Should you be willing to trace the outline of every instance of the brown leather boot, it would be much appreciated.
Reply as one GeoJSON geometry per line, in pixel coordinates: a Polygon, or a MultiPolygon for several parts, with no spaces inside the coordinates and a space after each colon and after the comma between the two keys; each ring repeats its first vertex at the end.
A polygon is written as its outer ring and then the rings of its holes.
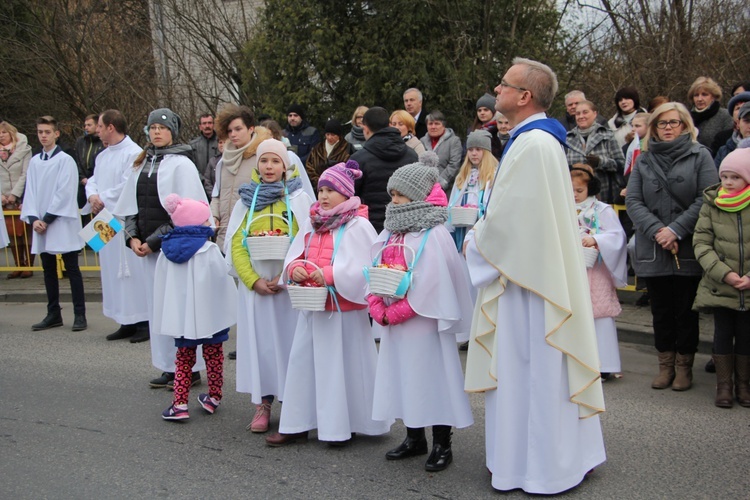
{"type": "Polygon", "coordinates": [[[735,368],[736,372],[735,383],[735,391],[739,404],[744,407],[750,407],[750,356],[744,355],[735,355],[735,368]]]}
{"type": "Polygon", "coordinates": [[[692,368],[694,361],[694,354],[681,354],[677,353],[675,360],[675,377],[672,386],[672,390],[677,391],[684,391],[690,389],[692,385],[692,368]]]}
{"type": "Polygon", "coordinates": [[[716,369],[716,376],[717,380],[715,402],[715,406],[722,408],[733,408],[732,380],[734,371],[734,355],[718,355],[714,354],[713,358],[716,369]]]}
{"type": "Polygon", "coordinates": [[[675,352],[658,352],[659,368],[659,373],[656,378],[652,381],[652,388],[657,389],[665,389],[671,385],[675,377],[675,352]]]}

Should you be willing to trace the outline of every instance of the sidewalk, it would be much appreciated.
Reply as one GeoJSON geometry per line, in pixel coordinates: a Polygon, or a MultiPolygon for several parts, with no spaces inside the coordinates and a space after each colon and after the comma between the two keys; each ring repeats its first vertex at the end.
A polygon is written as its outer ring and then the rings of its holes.
{"type": "MultiPolygon", "coordinates": [[[[623,310],[616,322],[620,341],[630,343],[653,346],[652,320],[649,306],[641,307],[633,305],[640,296],[641,292],[628,292],[618,291],[623,310]]],[[[15,303],[46,303],[46,297],[41,272],[35,272],[33,277],[25,279],[6,280],[4,275],[0,275],[0,302],[15,303]]],[[[85,293],[87,302],[98,303],[102,301],[101,283],[98,272],[83,272],[85,293]]],[[[699,352],[710,354],[713,337],[713,316],[706,314],[700,314],[700,337],[699,352]]],[[[71,302],[69,287],[66,279],[62,279],[60,288],[61,302],[71,302]]]]}

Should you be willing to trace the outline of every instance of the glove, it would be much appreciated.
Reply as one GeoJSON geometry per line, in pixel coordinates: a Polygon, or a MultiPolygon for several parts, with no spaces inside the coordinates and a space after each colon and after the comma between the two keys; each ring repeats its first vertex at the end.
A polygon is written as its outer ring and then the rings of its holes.
{"type": "Polygon", "coordinates": [[[406,321],[417,315],[417,314],[412,308],[406,298],[404,298],[387,307],[385,315],[389,325],[396,325],[406,321]]]}
{"type": "Polygon", "coordinates": [[[385,316],[387,307],[384,302],[382,298],[372,295],[368,295],[366,299],[369,305],[369,311],[371,316],[375,322],[382,326],[385,326],[384,321],[385,316]]]}

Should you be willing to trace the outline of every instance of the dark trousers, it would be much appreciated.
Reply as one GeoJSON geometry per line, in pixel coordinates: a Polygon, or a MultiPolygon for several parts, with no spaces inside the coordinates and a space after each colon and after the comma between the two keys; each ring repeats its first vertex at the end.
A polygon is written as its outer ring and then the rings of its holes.
{"type": "Polygon", "coordinates": [[[699,318],[698,313],[692,311],[692,307],[700,280],[699,276],[665,276],[645,279],[650,298],[656,349],[660,352],[676,352],[680,354],[694,354],[697,350],[699,339],[699,318]]]}
{"type": "Polygon", "coordinates": [[[726,308],[714,308],[714,321],[715,325],[713,349],[715,354],[720,355],[729,355],[733,354],[744,355],[750,355],[750,311],[739,311],[726,308]]]}
{"type": "MultiPolygon", "coordinates": [[[[85,305],[84,288],[81,274],[78,263],[78,252],[70,252],[61,254],[62,259],[70,282],[72,297],[74,308],[74,314],[79,315],[85,315],[85,305]]],[[[53,314],[60,311],[59,298],[59,283],[57,275],[57,268],[56,255],[47,253],[40,253],[43,268],[44,280],[48,301],[47,310],[48,314],[53,314]]]]}

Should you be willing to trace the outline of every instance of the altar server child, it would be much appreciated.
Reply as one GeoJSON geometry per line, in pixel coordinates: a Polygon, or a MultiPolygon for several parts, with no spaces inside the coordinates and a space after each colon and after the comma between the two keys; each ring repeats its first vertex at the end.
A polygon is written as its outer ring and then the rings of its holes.
{"type": "Polygon", "coordinates": [[[207,413],[213,414],[221,402],[223,381],[223,344],[228,338],[229,329],[236,321],[236,288],[233,278],[228,275],[225,260],[217,245],[208,239],[215,235],[210,223],[211,212],[207,203],[171,194],[166,197],[165,204],[175,228],[162,237],[161,252],[157,261],[155,275],[153,332],[173,338],[177,348],[173,402],[161,415],[166,420],[180,421],[188,419],[188,401],[198,346],[202,346],[202,354],[206,365],[209,393],[199,395],[198,402],[207,413]]]}
{"type": "Polygon", "coordinates": [[[44,282],[48,301],[47,314],[42,321],[33,325],[32,330],[43,330],[63,325],[59,297],[59,283],[57,275],[57,255],[61,255],[70,283],[74,313],[73,332],[87,329],[84,288],[78,261],[78,253],[84,244],[78,233],[82,228],[77,204],[78,182],[78,169],[75,161],[56,144],[59,133],[57,122],[52,116],[42,116],[37,121],[37,135],[43,150],[32,158],[28,167],[21,219],[33,228],[32,254],[40,255],[44,272],[44,282]]]}
{"type": "Polygon", "coordinates": [[[723,160],[719,168],[720,184],[709,187],[704,192],[704,202],[696,225],[693,242],[696,257],[704,270],[694,304],[694,309],[713,309],[714,323],[713,359],[716,367],[716,385],[715,406],[723,408],[732,408],[735,396],[740,406],[750,407],[750,314],[748,307],[750,284],[750,208],[750,142],[745,140],[723,160]]]}
{"type": "Polygon", "coordinates": [[[595,264],[587,270],[594,316],[602,380],[607,380],[611,373],[620,373],[621,366],[615,319],[622,311],[616,292],[617,287],[625,286],[627,278],[626,251],[626,236],[615,211],[609,205],[595,199],[601,186],[591,166],[584,164],[575,164],[570,168],[580,233],[583,247],[596,249],[599,253],[595,264]]]}
{"type": "Polygon", "coordinates": [[[424,468],[432,472],[445,469],[452,462],[451,427],[464,428],[473,423],[470,405],[463,388],[464,380],[456,343],[458,335],[470,331],[472,304],[466,268],[444,223],[447,219],[447,200],[438,182],[437,157],[433,152],[422,153],[419,162],[401,167],[390,178],[387,188],[392,200],[386,207],[385,229],[372,247],[370,255],[371,260],[382,250],[380,265],[406,269],[411,273],[411,283],[403,299],[392,299],[369,295],[370,313],[377,325],[372,325],[381,339],[375,383],[373,418],[377,420],[403,419],[408,435],[400,445],[386,453],[387,460],[398,460],[428,453],[424,427],[432,425],[433,447],[424,468]]]}
{"type": "MultiPolygon", "coordinates": [[[[492,184],[495,170],[498,164],[498,160],[492,154],[491,134],[485,130],[475,130],[468,135],[466,143],[467,151],[465,159],[459,171],[450,195],[448,211],[452,207],[474,207],[479,209],[479,217],[484,211],[484,194],[492,184]]],[[[463,244],[467,229],[466,227],[452,227],[449,220],[449,228],[452,232],[458,251],[462,252],[463,244]]]]}
{"type": "Polygon", "coordinates": [[[312,200],[304,191],[297,171],[290,163],[286,148],[282,142],[274,139],[266,139],[257,148],[258,163],[251,182],[239,188],[240,199],[236,204],[230,217],[225,242],[225,254],[232,273],[239,277],[237,332],[237,392],[251,393],[251,400],[256,406],[255,414],[247,429],[253,432],[262,433],[268,430],[272,403],[276,397],[282,401],[290,351],[297,321],[297,311],[293,309],[286,290],[278,284],[283,267],[286,252],[271,260],[255,258],[245,239],[254,237],[267,238],[279,237],[266,234],[295,237],[308,217],[312,200]]]}
{"type": "Polygon", "coordinates": [[[367,209],[354,194],[354,181],[362,175],[357,162],[351,160],[331,167],[322,173],[318,182],[318,201],[310,208],[310,219],[303,224],[289,251],[285,264],[287,273],[296,286],[332,286],[323,312],[300,311],[290,356],[279,428],[279,432],[265,439],[270,446],[281,446],[307,437],[309,430],[317,428],[318,440],[337,446],[348,444],[354,434],[379,435],[389,431],[392,420],[376,421],[371,417],[377,356],[367,309],[365,277],[362,270],[370,262],[369,251],[378,235],[367,219],[367,209]]]}

